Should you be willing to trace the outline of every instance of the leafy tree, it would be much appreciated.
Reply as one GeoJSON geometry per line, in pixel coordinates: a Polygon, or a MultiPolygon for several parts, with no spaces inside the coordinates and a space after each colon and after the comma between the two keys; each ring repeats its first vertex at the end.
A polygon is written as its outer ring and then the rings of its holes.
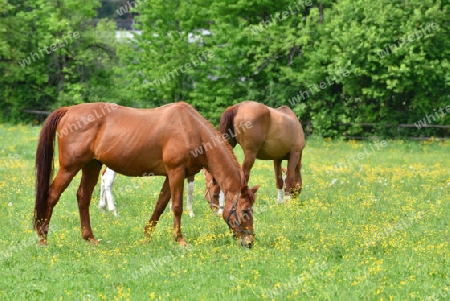
{"type": "MultiPolygon", "coordinates": [[[[448,103],[449,86],[449,27],[448,18],[450,6],[434,0],[418,1],[392,1],[340,0],[324,15],[328,18],[320,32],[321,40],[315,43],[308,52],[308,60],[313,63],[307,71],[321,70],[319,77],[312,79],[317,81],[339,70],[347,69],[352,74],[341,81],[342,91],[334,94],[332,90],[322,91],[319,98],[314,99],[314,107],[311,107],[311,117],[326,135],[336,135],[340,128],[326,121],[339,122],[412,123],[448,103]]],[[[449,120],[448,116],[435,122],[443,124],[449,120]]]]}
{"type": "MultiPolygon", "coordinates": [[[[338,124],[363,122],[384,123],[414,123],[441,108],[449,105],[450,84],[448,20],[450,4],[441,0],[396,0],[392,1],[346,0],[249,1],[175,0],[136,1],[110,0],[99,6],[99,1],[89,0],[81,4],[74,0],[49,2],[38,0],[31,4],[17,0],[6,2],[0,9],[0,68],[5,75],[0,81],[0,106],[6,118],[19,120],[25,117],[19,111],[25,108],[47,109],[62,105],[94,101],[111,101],[137,107],[153,107],[180,100],[193,104],[204,116],[216,125],[225,107],[247,99],[252,99],[274,107],[289,105],[302,121],[312,121],[317,134],[336,137],[342,133],[355,135],[363,132],[361,128],[348,129],[338,124]],[[127,41],[115,41],[113,23],[101,22],[95,26],[94,18],[130,18],[135,15],[137,26],[143,33],[127,41]],[[79,32],[79,38],[24,67],[14,63],[66,36],[70,32],[79,32]],[[12,34],[18,27],[21,34],[12,34]]],[[[450,113],[427,123],[448,124],[450,113]]],[[[388,133],[384,127],[374,129],[373,133],[380,134],[388,133]]],[[[424,134],[447,133],[427,129],[424,134]]]]}
{"type": "Polygon", "coordinates": [[[0,68],[4,76],[0,79],[1,95],[0,107],[3,112],[3,119],[15,121],[24,120],[31,117],[22,112],[23,109],[47,110],[63,105],[94,101],[105,101],[114,99],[110,87],[112,83],[112,72],[107,71],[115,56],[114,24],[100,24],[96,29],[88,23],[96,15],[95,8],[99,5],[98,1],[90,0],[81,2],[77,1],[51,1],[37,0],[32,2],[10,1],[3,8],[3,15],[0,19],[0,42],[2,46],[0,54],[0,68]]]}

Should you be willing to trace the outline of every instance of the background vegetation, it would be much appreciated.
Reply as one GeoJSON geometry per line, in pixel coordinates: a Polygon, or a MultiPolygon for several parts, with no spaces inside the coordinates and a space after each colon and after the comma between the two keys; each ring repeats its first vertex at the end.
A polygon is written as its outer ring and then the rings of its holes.
{"type": "MultiPolygon", "coordinates": [[[[361,133],[361,128],[355,127],[349,129],[339,126],[338,122],[409,123],[414,123],[439,109],[450,105],[450,3],[445,0],[387,0],[259,1],[166,0],[54,1],[0,0],[0,75],[0,114],[3,121],[28,121],[35,116],[20,111],[24,109],[51,110],[60,106],[85,102],[108,101],[135,107],[153,107],[182,99],[192,104],[206,117],[216,124],[222,111],[229,105],[247,99],[252,99],[274,107],[290,105],[302,121],[311,121],[317,133],[324,136],[361,133]],[[24,67],[18,63],[45,46],[49,47],[70,32],[79,32],[80,38],[24,67]],[[134,27],[143,32],[133,40],[116,40],[115,25],[114,21],[134,20],[134,27]],[[327,78],[335,82],[293,103],[289,101],[321,82],[327,82],[327,78]],[[183,73],[180,68],[188,63],[197,62],[205,50],[213,55],[183,73]],[[420,37],[413,34],[432,23],[437,26],[420,37]],[[411,34],[413,41],[401,44],[402,38],[407,40],[411,34]],[[345,71],[349,73],[345,78],[338,75],[345,71]],[[387,55],[380,57],[380,50],[386,51],[387,55]],[[165,83],[156,84],[163,78],[167,79],[165,83]]],[[[448,135],[448,129],[421,129],[416,135],[448,135]]],[[[427,123],[449,124],[450,114],[427,123]]],[[[387,127],[374,128],[377,134],[391,134],[387,127]]]]}

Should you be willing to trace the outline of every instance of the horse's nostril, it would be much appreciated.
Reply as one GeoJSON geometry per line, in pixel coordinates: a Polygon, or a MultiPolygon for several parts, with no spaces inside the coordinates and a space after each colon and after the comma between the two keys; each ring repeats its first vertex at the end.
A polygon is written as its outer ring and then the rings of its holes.
{"type": "Polygon", "coordinates": [[[250,248],[248,249],[252,248],[253,244],[254,243],[247,238],[242,238],[241,242],[241,246],[246,248],[250,248]]]}

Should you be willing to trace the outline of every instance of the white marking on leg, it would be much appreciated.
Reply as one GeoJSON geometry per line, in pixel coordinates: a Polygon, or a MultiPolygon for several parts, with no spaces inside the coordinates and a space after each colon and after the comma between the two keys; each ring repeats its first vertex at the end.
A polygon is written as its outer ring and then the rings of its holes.
{"type": "Polygon", "coordinates": [[[186,208],[188,212],[188,214],[191,218],[195,217],[195,215],[193,211],[193,195],[194,185],[194,181],[190,182],[188,182],[188,196],[186,208]]]}
{"type": "Polygon", "coordinates": [[[114,203],[114,198],[112,194],[112,188],[114,181],[115,177],[115,173],[112,169],[106,168],[105,172],[102,176],[102,180],[101,195],[100,201],[103,209],[107,205],[109,211],[113,211],[114,215],[114,216],[118,216],[114,203]]]}
{"type": "Polygon", "coordinates": [[[99,208],[104,210],[106,206],[106,202],[105,189],[103,178],[101,180],[101,184],[100,197],[98,206],[99,208]]]}
{"type": "Polygon", "coordinates": [[[277,199],[280,204],[283,200],[283,189],[277,189],[278,193],[278,197],[277,199]]]}
{"type": "Polygon", "coordinates": [[[221,215],[223,212],[225,200],[225,196],[222,190],[220,190],[219,199],[219,205],[220,207],[217,213],[217,214],[221,215]]]}

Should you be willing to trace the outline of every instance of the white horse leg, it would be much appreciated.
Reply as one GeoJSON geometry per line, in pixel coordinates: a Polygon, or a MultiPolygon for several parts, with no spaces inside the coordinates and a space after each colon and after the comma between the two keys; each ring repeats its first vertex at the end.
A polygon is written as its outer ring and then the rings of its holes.
{"type": "MultiPolygon", "coordinates": [[[[282,190],[279,191],[279,197],[281,192],[281,203],[285,203],[290,200],[290,195],[286,195],[282,192],[284,191],[282,190]]],[[[282,167],[283,179],[283,183],[285,183],[286,179],[287,169],[283,168],[282,167]]]]}
{"type": "Polygon", "coordinates": [[[188,215],[192,218],[196,216],[195,215],[193,211],[193,195],[194,185],[194,181],[188,181],[188,195],[186,209],[188,211],[188,215]]]}
{"type": "Polygon", "coordinates": [[[101,182],[100,197],[98,207],[103,210],[105,210],[106,206],[105,186],[103,178],[103,176],[102,175],[101,182]]]}
{"type": "MultiPolygon", "coordinates": [[[[108,208],[109,211],[113,211],[115,217],[119,216],[118,215],[114,203],[114,198],[112,192],[112,188],[114,181],[115,177],[115,173],[112,169],[106,168],[105,172],[102,177],[102,192],[101,197],[103,196],[107,204],[108,208]]],[[[104,205],[103,208],[105,207],[104,205]]]]}
{"type": "Polygon", "coordinates": [[[222,190],[220,190],[219,199],[219,206],[220,206],[218,211],[217,213],[218,215],[222,215],[224,209],[225,197],[225,196],[222,190]]]}
{"type": "Polygon", "coordinates": [[[277,199],[279,203],[283,203],[283,198],[284,196],[283,189],[277,189],[278,193],[278,195],[277,199]]]}
{"type": "Polygon", "coordinates": [[[273,161],[274,165],[274,169],[276,184],[277,191],[278,193],[277,197],[277,201],[279,204],[283,203],[283,199],[284,195],[283,193],[284,183],[283,173],[284,171],[282,165],[282,160],[275,160],[273,161]]]}

